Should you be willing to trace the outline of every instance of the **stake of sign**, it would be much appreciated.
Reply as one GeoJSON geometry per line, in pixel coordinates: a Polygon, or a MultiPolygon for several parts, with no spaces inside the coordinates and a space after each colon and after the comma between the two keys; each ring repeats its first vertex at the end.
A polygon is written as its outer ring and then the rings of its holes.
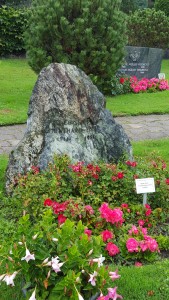
{"type": "Polygon", "coordinates": [[[143,196],[143,205],[144,207],[146,203],[147,205],[147,193],[144,193],[143,196]]]}

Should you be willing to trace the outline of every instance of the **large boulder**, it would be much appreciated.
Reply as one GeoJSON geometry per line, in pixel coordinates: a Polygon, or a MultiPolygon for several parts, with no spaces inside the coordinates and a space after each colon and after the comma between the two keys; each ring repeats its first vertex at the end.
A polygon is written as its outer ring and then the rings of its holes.
{"type": "Polygon", "coordinates": [[[14,151],[11,152],[6,173],[6,187],[8,192],[10,189],[10,184],[14,182],[14,177],[19,173],[24,173],[29,170],[31,166],[38,166],[44,170],[52,160],[55,154],[68,154],[72,161],[83,161],[86,163],[95,162],[101,160],[107,162],[117,161],[124,153],[129,157],[131,154],[131,147],[130,142],[121,125],[116,123],[111,113],[105,109],[105,99],[104,97],[86,74],[74,65],[53,63],[46,68],[42,69],[34,88],[30,101],[28,113],[27,128],[23,138],[14,151]]]}

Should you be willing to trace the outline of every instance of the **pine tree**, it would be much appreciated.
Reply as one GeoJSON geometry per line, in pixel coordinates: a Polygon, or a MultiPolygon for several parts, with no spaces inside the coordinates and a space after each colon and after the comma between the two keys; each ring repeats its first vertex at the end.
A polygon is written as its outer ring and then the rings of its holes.
{"type": "Polygon", "coordinates": [[[91,75],[92,78],[102,91],[107,89],[106,85],[111,89],[109,81],[112,75],[116,73],[122,62],[124,55],[124,47],[126,43],[126,31],[125,16],[120,10],[120,6],[121,0],[47,0],[34,0],[31,9],[28,19],[28,28],[25,34],[25,42],[30,65],[35,72],[39,72],[42,68],[52,62],[59,62],[68,63],[76,65],[83,70],[86,74],[91,75]]]}

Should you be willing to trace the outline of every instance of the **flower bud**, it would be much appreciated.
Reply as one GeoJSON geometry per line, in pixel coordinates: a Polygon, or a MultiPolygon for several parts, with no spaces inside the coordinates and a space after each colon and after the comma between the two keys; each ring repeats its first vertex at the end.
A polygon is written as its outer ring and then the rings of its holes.
{"type": "Polygon", "coordinates": [[[52,241],[57,242],[59,240],[56,238],[52,238],[52,241]]]}
{"type": "Polygon", "coordinates": [[[38,235],[39,234],[34,234],[36,235],[32,236],[32,239],[35,240],[36,240],[36,239],[38,235]]]}

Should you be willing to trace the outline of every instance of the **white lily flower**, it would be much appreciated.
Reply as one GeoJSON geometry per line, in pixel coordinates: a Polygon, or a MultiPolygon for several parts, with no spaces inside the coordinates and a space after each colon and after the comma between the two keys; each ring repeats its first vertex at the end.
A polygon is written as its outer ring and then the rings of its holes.
{"type": "Polygon", "coordinates": [[[36,289],[35,289],[32,294],[30,298],[28,299],[31,300],[36,300],[35,295],[36,289]]]}
{"type": "Polygon", "coordinates": [[[78,295],[78,299],[80,300],[84,300],[84,299],[78,291],[75,285],[74,286],[78,295]]]}
{"type": "Polygon", "coordinates": [[[63,263],[59,263],[59,257],[58,256],[54,258],[53,257],[51,262],[53,270],[57,273],[61,271],[60,268],[64,263],[63,261],[63,263]]]}
{"type": "Polygon", "coordinates": [[[95,270],[93,274],[88,274],[90,275],[90,279],[87,281],[90,282],[92,286],[95,286],[96,284],[96,277],[98,274],[95,270]]]}
{"type": "Polygon", "coordinates": [[[35,258],[34,254],[31,254],[29,250],[26,248],[26,253],[25,257],[22,257],[21,260],[26,260],[27,264],[29,261],[30,260],[35,260],[35,258]]]}
{"type": "Polygon", "coordinates": [[[98,267],[99,267],[103,265],[103,260],[104,262],[105,258],[104,256],[103,258],[101,254],[99,258],[97,258],[93,259],[93,262],[97,262],[98,263],[98,267]]]}
{"type": "Polygon", "coordinates": [[[16,276],[18,272],[16,270],[14,273],[10,275],[6,274],[2,281],[6,282],[7,286],[8,285],[14,286],[15,285],[13,279],[14,281],[14,279],[16,276]]]}

